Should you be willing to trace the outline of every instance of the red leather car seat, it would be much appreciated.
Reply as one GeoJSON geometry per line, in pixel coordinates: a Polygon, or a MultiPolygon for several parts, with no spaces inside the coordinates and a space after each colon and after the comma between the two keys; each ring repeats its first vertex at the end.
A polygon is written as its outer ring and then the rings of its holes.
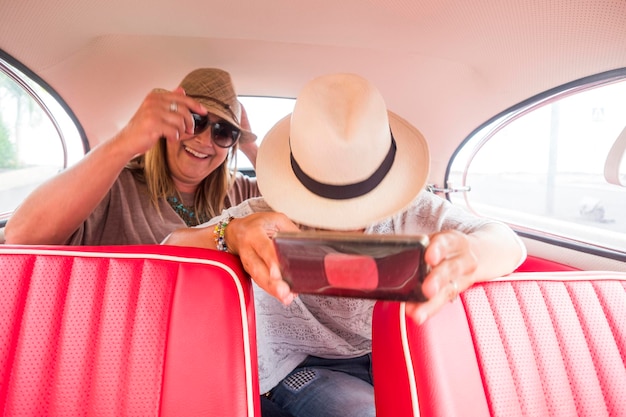
{"type": "Polygon", "coordinates": [[[216,251],[164,246],[71,247],[16,247],[0,245],[0,414],[12,416],[96,415],[101,416],[249,416],[260,415],[257,370],[254,308],[251,286],[236,257],[216,251]]]}
{"type": "Polygon", "coordinates": [[[404,304],[391,302],[380,302],[375,306],[373,324],[373,369],[377,416],[467,417],[476,416],[546,417],[555,416],[626,416],[626,274],[607,272],[553,272],[549,273],[516,273],[502,279],[474,285],[423,325],[418,326],[404,316],[404,304]]]}

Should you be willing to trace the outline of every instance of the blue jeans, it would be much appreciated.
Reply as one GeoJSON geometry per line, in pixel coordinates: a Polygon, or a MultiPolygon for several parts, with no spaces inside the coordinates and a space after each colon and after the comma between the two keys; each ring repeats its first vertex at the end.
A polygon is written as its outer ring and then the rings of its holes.
{"type": "Polygon", "coordinates": [[[270,399],[277,405],[290,413],[295,417],[375,417],[373,382],[371,368],[371,353],[357,358],[347,359],[325,359],[310,356],[279,383],[269,394],[270,399]]]}

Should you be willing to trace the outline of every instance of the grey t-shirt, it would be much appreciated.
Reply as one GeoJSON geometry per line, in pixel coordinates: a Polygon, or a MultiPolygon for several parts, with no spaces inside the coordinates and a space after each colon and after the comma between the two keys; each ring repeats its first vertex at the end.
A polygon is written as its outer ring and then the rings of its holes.
{"type": "MultiPolygon", "coordinates": [[[[137,180],[129,169],[124,169],[103,199],[87,219],[73,234],[66,243],[70,245],[122,245],[145,244],[158,244],[173,231],[186,226],[184,222],[165,200],[159,201],[160,214],[152,203],[145,183],[137,180]]],[[[260,196],[255,178],[238,173],[228,194],[226,202],[227,207],[238,204],[248,198],[260,196]]]]}
{"type": "MultiPolygon", "coordinates": [[[[257,331],[260,390],[263,394],[272,388],[309,355],[327,358],[346,358],[357,357],[371,352],[371,324],[374,301],[370,300],[308,295],[299,295],[289,306],[285,306],[255,284],[254,290],[257,331]]],[[[389,234],[430,234],[440,231],[453,229],[468,233],[494,221],[477,217],[429,192],[422,192],[404,211],[366,229],[366,233],[389,234]]],[[[255,212],[272,211],[262,198],[256,198],[226,210],[222,215],[203,226],[208,226],[228,216],[242,217],[255,212]]]]}

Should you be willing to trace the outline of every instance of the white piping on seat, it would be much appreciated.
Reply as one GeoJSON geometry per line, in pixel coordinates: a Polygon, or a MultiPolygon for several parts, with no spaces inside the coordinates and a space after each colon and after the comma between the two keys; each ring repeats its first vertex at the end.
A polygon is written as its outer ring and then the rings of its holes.
{"type": "Polygon", "coordinates": [[[515,272],[508,275],[496,278],[489,281],[584,281],[607,280],[626,281],[626,272],[608,271],[553,271],[549,272],[515,272]]]}
{"type": "Polygon", "coordinates": [[[408,376],[408,380],[410,392],[412,408],[414,417],[419,417],[419,403],[415,379],[415,375],[411,356],[407,333],[406,316],[406,302],[401,302],[399,310],[399,315],[400,329],[403,353],[408,376]]]}

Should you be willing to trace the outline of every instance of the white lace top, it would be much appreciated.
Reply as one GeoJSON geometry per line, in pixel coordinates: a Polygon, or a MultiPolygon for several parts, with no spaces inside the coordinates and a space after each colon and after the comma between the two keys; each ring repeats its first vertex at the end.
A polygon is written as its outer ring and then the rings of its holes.
{"type": "MultiPolygon", "coordinates": [[[[324,296],[299,295],[290,306],[285,306],[254,284],[257,331],[260,392],[265,393],[272,388],[309,355],[327,358],[346,358],[357,357],[371,352],[371,323],[374,301],[324,296]]],[[[422,192],[414,202],[404,211],[367,229],[365,233],[392,234],[431,234],[438,231],[455,229],[468,233],[492,221],[476,217],[429,192],[422,192]]],[[[272,211],[262,198],[255,198],[226,210],[220,218],[212,220],[211,225],[229,216],[242,217],[255,212],[272,211]]]]}

